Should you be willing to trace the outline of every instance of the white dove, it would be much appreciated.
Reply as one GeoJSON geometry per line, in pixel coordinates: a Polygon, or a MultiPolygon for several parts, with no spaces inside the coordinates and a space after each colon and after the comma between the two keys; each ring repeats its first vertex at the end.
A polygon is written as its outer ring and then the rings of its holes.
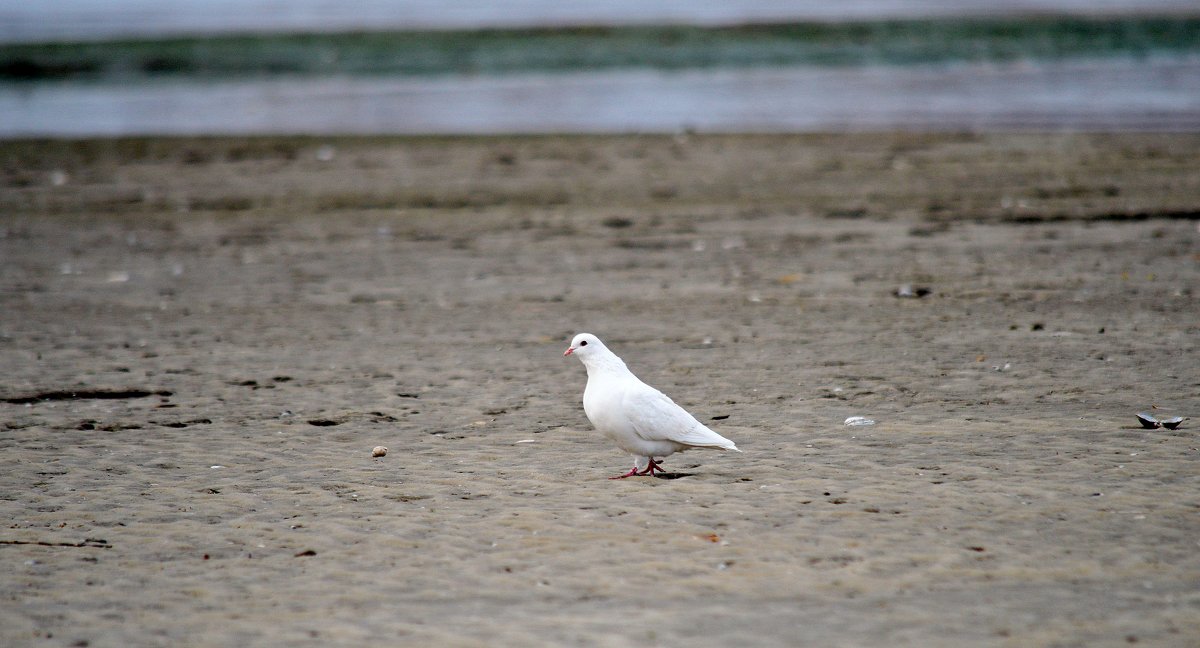
{"type": "Polygon", "coordinates": [[[614,442],[617,446],[635,456],[635,465],[628,473],[610,478],[617,479],[638,475],[653,475],[655,471],[662,472],[660,458],[691,448],[709,448],[740,451],[733,442],[712,431],[661,392],[638,379],[627,367],[625,363],[592,334],[580,333],[574,337],[564,356],[573,355],[582,361],[587,371],[588,380],[583,397],[584,412],[595,428],[614,442]]]}

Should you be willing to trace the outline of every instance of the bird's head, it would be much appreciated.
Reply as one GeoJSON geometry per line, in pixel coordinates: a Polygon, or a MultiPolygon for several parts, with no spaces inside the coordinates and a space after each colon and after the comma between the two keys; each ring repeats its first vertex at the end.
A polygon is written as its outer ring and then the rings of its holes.
{"type": "Polygon", "coordinates": [[[587,369],[589,376],[596,372],[605,373],[627,373],[628,369],[623,361],[606,347],[602,341],[594,335],[587,333],[579,333],[572,340],[571,344],[564,353],[564,356],[572,355],[578,358],[587,369]]]}
{"type": "Polygon", "coordinates": [[[573,338],[569,347],[564,351],[564,356],[570,355],[574,355],[584,361],[594,354],[599,353],[605,348],[603,344],[596,336],[589,333],[579,333],[573,338]]]}

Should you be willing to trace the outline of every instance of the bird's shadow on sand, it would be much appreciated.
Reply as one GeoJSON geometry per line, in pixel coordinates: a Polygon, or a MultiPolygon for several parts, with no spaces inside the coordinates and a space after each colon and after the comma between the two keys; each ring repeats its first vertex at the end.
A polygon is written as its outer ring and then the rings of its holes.
{"type": "Polygon", "coordinates": [[[677,472],[665,472],[654,475],[659,479],[672,480],[687,477],[693,476],[695,473],[677,472]]]}

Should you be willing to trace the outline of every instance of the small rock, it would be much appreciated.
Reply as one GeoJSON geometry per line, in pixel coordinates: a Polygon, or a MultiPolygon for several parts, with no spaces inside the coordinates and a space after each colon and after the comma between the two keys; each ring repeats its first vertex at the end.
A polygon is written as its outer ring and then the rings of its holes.
{"type": "Polygon", "coordinates": [[[852,416],[845,419],[844,425],[849,426],[868,426],[876,424],[876,421],[862,416],[852,416]]]}
{"type": "Polygon", "coordinates": [[[899,298],[921,298],[932,293],[931,289],[927,287],[916,287],[911,284],[904,284],[897,288],[893,294],[899,298]]]}
{"type": "Polygon", "coordinates": [[[388,450],[385,446],[375,446],[372,451],[372,457],[382,457],[386,455],[388,450]]]}

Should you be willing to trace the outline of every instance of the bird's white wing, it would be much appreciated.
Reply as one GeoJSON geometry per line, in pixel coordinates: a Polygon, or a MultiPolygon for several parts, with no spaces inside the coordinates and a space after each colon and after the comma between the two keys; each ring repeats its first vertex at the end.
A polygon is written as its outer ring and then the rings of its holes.
{"type": "Polygon", "coordinates": [[[689,413],[661,392],[643,383],[625,391],[622,407],[637,434],[647,440],[668,440],[687,445],[737,449],[733,443],[704,426],[689,413]]]}

